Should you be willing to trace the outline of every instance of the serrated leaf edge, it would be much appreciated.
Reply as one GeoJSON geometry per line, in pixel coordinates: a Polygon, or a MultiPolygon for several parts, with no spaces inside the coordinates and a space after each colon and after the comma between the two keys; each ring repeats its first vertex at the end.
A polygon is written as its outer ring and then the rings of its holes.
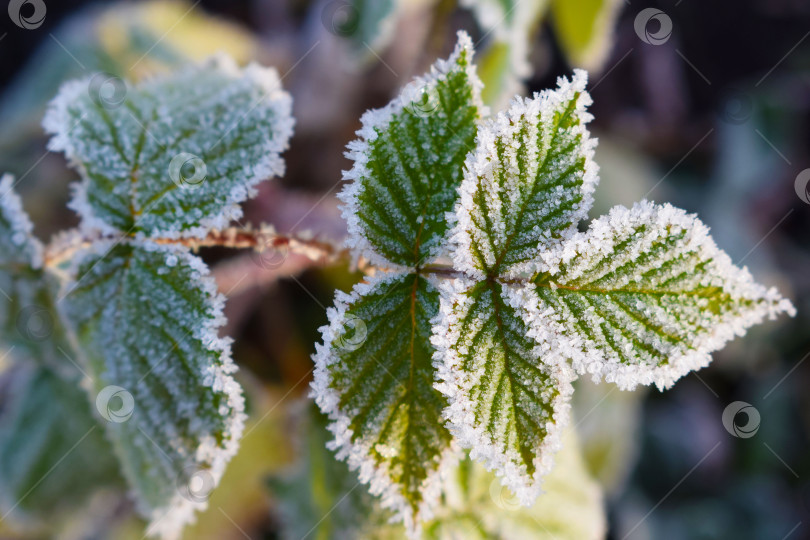
{"type": "Polygon", "coordinates": [[[12,230],[12,243],[26,251],[29,259],[29,264],[34,270],[42,269],[44,248],[39,240],[33,236],[33,225],[28,215],[24,210],[21,199],[15,190],[15,177],[5,172],[0,179],[0,212],[10,223],[12,230]]]}
{"type": "MultiPolygon", "coordinates": [[[[229,191],[228,201],[220,212],[200,219],[199,226],[180,231],[175,229],[155,230],[149,236],[140,233],[139,238],[203,238],[211,229],[223,229],[233,220],[241,218],[243,214],[240,204],[256,195],[256,185],[265,180],[285,175],[285,163],[280,154],[287,149],[295,123],[292,113],[292,96],[282,89],[280,77],[275,69],[252,62],[244,68],[240,68],[233,59],[224,54],[217,54],[205,61],[180,70],[156,76],[134,86],[127,84],[128,88],[133,91],[198,70],[215,70],[235,79],[244,78],[255,83],[264,90],[263,100],[273,104],[277,118],[267,138],[275,146],[267,149],[264,162],[256,164],[253,168],[253,174],[229,191]]],[[[78,158],[70,137],[72,127],[68,107],[87,92],[92,77],[64,83],[59,91],[49,104],[42,122],[43,127],[52,137],[48,144],[48,150],[64,153],[69,163],[81,173],[83,179],[71,186],[72,198],[68,204],[81,218],[80,228],[86,233],[99,232],[106,235],[113,235],[123,232],[128,234],[132,231],[120,231],[95,213],[86,195],[91,184],[78,158]]]]}
{"type": "Polygon", "coordinates": [[[597,346],[585,338],[570,339],[569,331],[553,319],[553,312],[540,306],[539,296],[533,291],[527,291],[520,306],[531,329],[529,335],[535,339],[543,351],[553,350],[556,354],[569,358],[575,370],[581,375],[590,374],[595,381],[603,380],[615,383],[623,390],[631,390],[640,385],[655,384],[661,390],[671,387],[678,379],[692,371],[705,367],[712,361],[711,353],[718,350],[735,337],[744,335],[747,329],[763,321],[766,317],[773,321],[781,312],[794,316],[796,311],[791,302],[780,295],[774,287],[768,288],[756,282],[746,267],[736,267],[729,256],[719,248],[709,234],[709,228],[694,215],[667,204],[659,205],[643,200],[629,209],[623,206],[616,206],[605,215],[593,221],[588,231],[578,233],[554,251],[543,254],[543,263],[536,269],[553,275],[559,272],[559,267],[584,252],[591,253],[601,251],[608,255],[614,244],[610,231],[616,228],[628,228],[641,223],[662,227],[672,225],[686,230],[687,242],[702,254],[702,258],[711,259],[711,272],[724,277],[723,287],[736,298],[760,301],[756,307],[739,314],[731,314],[712,327],[711,332],[700,336],[694,349],[672,355],[667,366],[627,365],[600,353],[597,346]]]}
{"type": "Polygon", "coordinates": [[[346,318],[346,312],[353,303],[379,286],[402,278],[404,274],[392,272],[371,277],[355,285],[350,293],[336,292],[334,306],[327,309],[329,324],[319,329],[323,337],[323,344],[316,344],[316,352],[312,355],[315,366],[310,395],[330,420],[328,428],[336,438],[328,444],[329,449],[336,452],[336,458],[347,462],[351,471],[358,471],[359,483],[369,484],[369,493],[381,497],[381,507],[393,510],[395,514],[394,519],[403,521],[410,537],[416,538],[420,533],[421,522],[429,520],[441,494],[441,483],[443,475],[458,462],[461,453],[454,442],[440,454],[438,467],[423,481],[418,515],[413,515],[410,505],[398,491],[398,486],[392,482],[385,466],[379,466],[369,455],[369,451],[361,442],[352,442],[351,417],[339,408],[340,396],[331,386],[332,379],[329,367],[341,359],[331,353],[333,343],[341,334],[346,318]]]}
{"type": "MultiPolygon", "coordinates": [[[[344,244],[351,250],[354,261],[362,257],[373,265],[402,272],[410,271],[408,267],[393,263],[378,253],[365,236],[364,228],[359,216],[359,198],[362,188],[361,179],[369,175],[368,164],[368,156],[370,144],[379,137],[378,130],[384,130],[395,116],[413,101],[406,102],[404,93],[401,93],[383,108],[367,110],[361,117],[362,127],[355,133],[359,137],[347,145],[346,157],[355,162],[349,171],[343,171],[343,180],[347,182],[338,196],[341,203],[341,214],[347,224],[348,234],[344,244]]],[[[481,98],[482,83],[478,77],[475,65],[472,61],[474,49],[470,36],[465,31],[458,31],[458,41],[453,52],[446,60],[440,59],[432,66],[429,73],[414,79],[420,87],[432,88],[452,70],[462,53],[466,53],[469,57],[466,73],[473,86],[473,101],[480,112],[479,117],[487,116],[488,110],[481,98]]],[[[438,245],[426,261],[434,259],[442,249],[438,245]]]]}
{"type": "MultiPolygon", "coordinates": [[[[593,102],[586,90],[588,75],[585,70],[575,69],[571,78],[559,77],[557,81],[558,88],[535,93],[532,98],[515,97],[506,111],[499,112],[495,117],[485,121],[479,129],[475,149],[468,155],[464,166],[465,172],[459,191],[460,196],[452,215],[448,217],[452,227],[448,233],[454,267],[471,277],[483,280],[487,275],[477,264],[473,256],[473,239],[471,231],[477,228],[471,216],[477,209],[473,198],[479,189],[490,187],[480,185],[479,176],[490,170],[496,153],[495,142],[501,136],[509,137],[514,133],[516,121],[523,117],[536,118],[540,115],[547,123],[557,110],[560,104],[571,100],[579,92],[575,110],[581,121],[572,131],[583,136],[579,151],[585,156],[584,171],[581,188],[583,197],[576,211],[571,213],[572,223],[567,229],[560,231],[558,238],[538,237],[538,252],[554,249],[577,232],[577,224],[587,216],[593,204],[593,194],[599,180],[599,167],[593,158],[598,140],[591,137],[586,125],[594,118],[585,109],[593,102]]],[[[510,268],[499,277],[513,278],[532,271],[534,265],[530,261],[510,268]]]]}
{"type": "MultiPolygon", "coordinates": [[[[224,309],[225,297],[220,293],[207,265],[184,246],[175,244],[159,244],[146,240],[123,240],[130,245],[150,251],[163,252],[165,259],[176,257],[174,264],[186,263],[200,276],[196,283],[206,297],[210,316],[197,327],[192,335],[206,345],[208,350],[219,355],[220,365],[211,365],[203,375],[203,385],[225,393],[231,413],[224,447],[219,447],[214,439],[203,440],[195,451],[194,460],[199,464],[203,464],[213,480],[214,487],[218,485],[228,463],[237,452],[247,416],[244,412],[245,402],[241,387],[232,376],[238,369],[231,357],[231,338],[219,338],[219,330],[225,323],[224,309]]],[[[166,540],[179,538],[184,527],[195,522],[195,513],[207,509],[208,501],[195,501],[185,497],[178,491],[164,507],[150,509],[145,507],[133,488],[138,507],[148,520],[147,535],[158,536],[166,540]]],[[[89,257],[105,257],[120,241],[99,240],[75,255],[71,262],[70,275],[75,277],[82,262],[89,257]]],[[[69,295],[72,282],[63,284],[62,296],[69,295]]],[[[115,442],[107,431],[108,440],[115,446],[115,442]]]]}
{"type": "MultiPolygon", "coordinates": [[[[533,462],[535,470],[531,477],[514,463],[518,460],[504,454],[483,427],[473,425],[474,417],[474,405],[463,390],[462,371],[459,365],[461,360],[450,344],[460,342],[463,338],[458,332],[459,313],[465,311],[455,306],[457,301],[465,302],[463,293],[475,286],[476,281],[465,279],[453,279],[440,284],[440,310],[434,321],[432,342],[436,350],[434,354],[434,365],[437,371],[437,381],[434,386],[447,397],[449,403],[443,414],[448,419],[448,428],[460,447],[469,449],[470,458],[482,463],[487,470],[494,471],[504,485],[510,489],[524,506],[532,505],[541,492],[542,478],[553,468],[554,456],[561,446],[561,436],[570,419],[570,399],[573,392],[572,382],[577,377],[567,363],[556,358],[539,358],[538,362],[550,369],[551,376],[556,380],[559,393],[552,402],[553,414],[552,420],[546,424],[547,435],[536,452],[533,462]]],[[[505,298],[515,310],[522,299],[511,286],[505,286],[505,298]]]]}

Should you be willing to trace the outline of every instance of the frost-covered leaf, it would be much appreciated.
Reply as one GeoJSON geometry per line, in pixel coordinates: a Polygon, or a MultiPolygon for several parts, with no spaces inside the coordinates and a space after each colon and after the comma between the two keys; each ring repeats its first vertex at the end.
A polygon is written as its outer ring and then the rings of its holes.
{"type": "Polygon", "coordinates": [[[104,435],[103,428],[91,414],[91,407],[86,394],[75,380],[65,380],[47,368],[27,363],[20,363],[0,374],[0,493],[0,506],[4,516],[12,515],[23,521],[51,521],[55,519],[55,513],[76,508],[85,503],[88,496],[101,487],[121,487],[118,464],[104,435]]]}
{"type": "Polygon", "coordinates": [[[597,179],[597,167],[592,158],[596,140],[590,138],[585,125],[592,117],[584,109],[592,102],[585,89],[588,74],[578,69],[570,82],[561,77],[558,90],[541,92],[532,99],[516,98],[509,110],[486,124],[479,131],[476,150],[467,159],[464,180],[460,189],[461,197],[456,209],[457,222],[452,232],[452,240],[456,246],[454,261],[457,268],[477,277],[487,275],[516,276],[527,271],[536,257],[575,232],[577,224],[587,213],[592,203],[592,195],[597,179]]]}
{"type": "Polygon", "coordinates": [[[607,215],[594,221],[587,232],[577,234],[556,251],[543,254],[542,274],[535,278],[533,290],[539,302],[525,295],[523,306],[534,337],[542,345],[571,360],[576,371],[617,383],[623,389],[654,383],[663,389],[688,372],[706,366],[711,360],[710,354],[751,326],[783,312],[794,313],[794,307],[774,290],[755,283],[747,269],[735,267],[729,257],[717,247],[708,233],[708,228],[693,215],[667,205],[659,206],[643,201],[632,208],[616,207],[607,215]]]}
{"type": "Polygon", "coordinates": [[[145,243],[135,245],[103,241],[77,257],[76,281],[65,291],[66,312],[75,329],[92,382],[92,397],[101,415],[105,417],[108,434],[121,461],[124,474],[134,490],[140,511],[151,521],[150,531],[169,537],[176,535],[184,524],[192,520],[194,509],[205,508],[205,497],[196,492],[191,482],[201,482],[207,491],[217,484],[227,463],[236,450],[244,422],[242,390],[230,375],[237,369],[230,359],[230,340],[217,338],[217,329],[223,324],[222,301],[204,263],[183,248],[145,243]]]}
{"type": "Polygon", "coordinates": [[[43,247],[32,234],[32,224],[24,211],[20,200],[13,188],[14,180],[11,175],[4,175],[0,180],[0,344],[14,350],[16,355],[22,355],[53,366],[62,365],[59,347],[66,348],[64,331],[55,307],[55,295],[59,286],[57,279],[43,268],[43,247]]]}
{"type": "Polygon", "coordinates": [[[448,60],[436,62],[430,74],[411,83],[385,108],[366,112],[362,119],[363,128],[358,131],[359,139],[350,143],[348,157],[354,160],[354,167],[343,175],[350,182],[340,196],[345,203],[343,214],[349,224],[349,244],[357,253],[382,266],[398,265],[405,267],[419,266],[437,255],[447,227],[445,213],[451,210],[456,200],[465,156],[473,148],[478,120],[482,112],[479,81],[472,63],[473,49],[470,37],[460,31],[458,45],[448,60]]]}
{"type": "Polygon", "coordinates": [[[622,4],[621,0],[551,0],[551,14],[556,38],[571,64],[588,70],[599,70],[610,52],[614,25],[622,4]]]}
{"type": "Polygon", "coordinates": [[[545,364],[536,350],[536,345],[527,335],[528,330],[518,304],[519,298],[511,288],[493,280],[475,283],[456,279],[442,289],[441,317],[437,317],[432,340],[438,372],[437,388],[448,397],[449,405],[444,412],[450,423],[450,431],[463,448],[470,448],[470,456],[482,462],[501,477],[504,485],[512,489],[524,505],[532,504],[539,492],[540,479],[552,466],[554,453],[559,448],[559,435],[568,418],[574,373],[564,362],[545,364]]]}
{"type": "Polygon", "coordinates": [[[347,461],[351,469],[359,469],[360,482],[369,483],[372,494],[381,494],[383,506],[393,508],[412,530],[418,521],[428,516],[437,496],[438,474],[444,463],[453,459],[450,435],[441,416],[446,403],[440,393],[433,388],[434,372],[430,340],[431,320],[437,313],[439,304],[438,292],[428,280],[416,274],[393,274],[356,285],[351,295],[338,292],[336,307],[329,310],[330,324],[323,328],[324,344],[317,347],[313,395],[320,408],[334,421],[330,428],[336,436],[333,445],[339,458],[347,461]]]}
{"type": "Polygon", "coordinates": [[[242,70],[222,55],[200,66],[189,66],[173,74],[151,79],[133,87],[114,77],[94,77],[65,84],[48,109],[43,126],[53,135],[49,149],[63,151],[84,177],[70,205],[78,211],[86,228],[96,228],[107,234],[121,232],[146,236],[202,236],[211,228],[222,228],[242,214],[239,204],[254,194],[257,182],[284,173],[284,163],[279,154],[286,149],[292,132],[291,99],[281,88],[276,71],[253,64],[242,70]]]}

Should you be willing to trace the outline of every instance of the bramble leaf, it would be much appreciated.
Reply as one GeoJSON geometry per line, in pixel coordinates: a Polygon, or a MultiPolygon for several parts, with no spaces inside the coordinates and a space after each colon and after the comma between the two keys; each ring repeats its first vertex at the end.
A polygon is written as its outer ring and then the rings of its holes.
{"type": "Polygon", "coordinates": [[[437,256],[447,227],[445,213],[451,210],[458,196],[457,189],[462,177],[462,167],[466,154],[473,148],[478,120],[482,113],[479,81],[472,63],[473,49],[470,37],[460,31],[458,45],[448,60],[436,62],[429,75],[406,86],[399,97],[384,108],[366,112],[362,119],[363,128],[358,131],[359,139],[350,143],[347,156],[354,160],[354,167],[343,175],[350,182],[339,196],[345,203],[342,214],[348,223],[350,245],[356,253],[384,266],[417,267],[437,256]]]}
{"type": "Polygon", "coordinates": [[[433,331],[439,390],[447,396],[449,404],[445,411],[451,433],[461,446],[470,449],[470,457],[482,461],[490,470],[494,470],[525,505],[531,504],[539,493],[539,479],[551,468],[554,453],[559,448],[559,434],[568,421],[574,373],[564,362],[553,364],[539,360],[534,341],[527,337],[527,328],[512,289],[495,281],[474,282],[456,279],[442,289],[441,314],[433,331]]]}
{"type": "Polygon", "coordinates": [[[539,300],[526,297],[523,307],[532,330],[530,334],[544,347],[552,347],[558,355],[569,359],[577,371],[614,382],[624,389],[654,383],[663,390],[690,371],[705,367],[711,360],[710,354],[767,317],[773,319],[780,313],[795,313],[794,307],[774,290],[757,284],[746,269],[734,266],[729,256],[719,249],[709,235],[707,227],[694,216],[668,205],[659,206],[643,201],[632,208],[616,207],[607,215],[594,221],[587,232],[578,234],[563,244],[560,249],[543,255],[542,273],[535,278],[532,287],[539,300]]]}
{"type": "Polygon", "coordinates": [[[14,189],[14,178],[10,175],[4,175],[0,180],[0,343],[14,350],[14,354],[49,364],[52,368],[73,369],[60,361],[62,354],[58,348],[68,349],[64,332],[56,309],[55,300],[59,284],[58,280],[43,268],[43,247],[32,234],[33,227],[14,189]]]}
{"type": "Polygon", "coordinates": [[[46,367],[21,361],[0,375],[0,472],[0,504],[4,515],[14,515],[23,520],[39,520],[53,522],[58,512],[75,508],[83,504],[92,493],[103,487],[121,487],[118,464],[98,422],[92,415],[86,394],[75,381],[62,378],[46,367]]]}
{"type": "Polygon", "coordinates": [[[578,69],[571,81],[561,78],[558,90],[541,92],[532,99],[516,98],[510,109],[488,122],[479,130],[476,149],[467,159],[456,212],[457,223],[451,231],[452,241],[456,246],[454,261],[456,268],[479,278],[489,275],[516,276],[526,272],[540,254],[574,233],[578,222],[588,214],[597,178],[597,167],[592,158],[596,140],[590,139],[585,125],[591,118],[584,108],[592,102],[585,89],[588,74],[578,69]]]}
{"type": "Polygon", "coordinates": [[[262,180],[283,174],[284,163],[279,154],[286,149],[292,132],[291,99],[281,88],[276,71],[253,64],[242,70],[222,55],[200,66],[192,66],[132,87],[117,78],[97,75],[89,79],[65,84],[48,108],[43,124],[53,137],[48,148],[63,152],[82,174],[83,181],[75,191],[71,206],[81,215],[83,226],[108,234],[121,233],[150,237],[203,236],[212,228],[223,228],[233,219],[242,215],[239,204],[255,193],[254,186],[262,180]]]}
{"type": "Polygon", "coordinates": [[[150,531],[170,538],[192,519],[194,510],[205,508],[208,493],[218,482],[229,459],[236,452],[244,421],[242,392],[231,375],[236,369],[230,358],[230,340],[217,337],[217,329],[225,321],[222,312],[223,298],[219,295],[204,263],[183,247],[154,245],[148,242],[130,244],[101,241],[77,256],[75,281],[65,292],[66,314],[72,323],[92,381],[95,404],[106,421],[108,435],[122,464],[124,474],[135,493],[140,511],[151,521],[150,531]]]}
{"type": "Polygon", "coordinates": [[[351,295],[338,293],[335,308],[329,309],[330,325],[323,328],[324,344],[317,346],[313,398],[334,423],[329,427],[335,435],[333,446],[339,458],[347,461],[351,469],[359,469],[360,482],[369,483],[372,494],[382,494],[382,505],[394,509],[411,530],[416,526],[416,521],[430,515],[431,507],[437,496],[438,473],[444,464],[453,459],[449,435],[441,415],[446,402],[433,386],[434,372],[430,342],[431,320],[437,313],[439,302],[438,292],[430,281],[416,274],[396,274],[374,279],[356,286],[351,295]]]}

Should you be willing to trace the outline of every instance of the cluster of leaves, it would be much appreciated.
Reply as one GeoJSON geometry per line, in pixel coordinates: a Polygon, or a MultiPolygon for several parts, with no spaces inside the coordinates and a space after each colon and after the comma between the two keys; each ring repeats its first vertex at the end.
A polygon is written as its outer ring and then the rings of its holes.
{"type": "Polygon", "coordinates": [[[573,379],[584,374],[618,384],[623,389],[654,383],[663,390],[689,371],[708,365],[711,353],[759,321],[794,308],[775,291],[756,284],[746,269],[737,268],[709,237],[707,228],[694,216],[669,206],[642,202],[630,209],[618,207],[579,233],[578,224],[587,215],[598,176],[593,157],[595,142],[588,133],[586,74],[578,69],[571,80],[560,79],[558,88],[513,101],[508,109],[489,119],[480,97],[482,87],[473,64],[471,39],[463,32],[450,59],[436,63],[431,72],[383,109],[366,112],[358,140],[348,146],[355,166],[343,176],[349,182],[341,194],[353,252],[371,261],[384,272],[357,285],[350,294],[339,292],[317,351],[313,397],[332,422],[333,448],[414,534],[433,514],[442,491],[441,478],[460,458],[459,446],[496,473],[525,506],[535,502],[543,475],[551,469],[568,418],[573,379]]]}
{"type": "MultiPolygon", "coordinates": [[[[229,339],[219,337],[223,302],[205,264],[177,239],[199,239],[241,215],[239,204],[253,194],[258,181],[283,174],[284,164],[279,154],[286,149],[293,127],[290,96],[282,90],[276,72],[253,64],[241,70],[229,59],[223,57],[136,85],[119,88],[124,98],[112,101],[90,79],[66,83],[48,109],[43,125],[52,136],[49,148],[63,152],[83,178],[75,187],[71,205],[81,217],[80,230],[55,242],[76,252],[63,263],[43,265],[44,253],[7,175],[0,185],[0,285],[8,299],[0,308],[0,338],[26,368],[24,375],[7,375],[28,389],[14,396],[0,419],[3,489],[11,510],[21,506],[42,480],[45,464],[59,465],[58,456],[73,456],[74,463],[98,463],[100,475],[114,454],[152,533],[173,538],[205,503],[207,497],[196,492],[198,482],[210,491],[237,449],[245,418],[242,391],[234,379],[229,339]],[[79,378],[99,414],[92,415],[89,401],[76,404],[79,378]],[[35,430],[21,428],[34,409],[44,419],[35,430]],[[31,307],[50,327],[42,331],[27,314],[31,307]],[[72,416],[57,429],[50,429],[68,409],[72,416]],[[107,439],[99,436],[101,420],[107,439]]],[[[90,484],[93,467],[80,467],[47,482],[49,486],[69,487],[78,473],[90,484]]]]}

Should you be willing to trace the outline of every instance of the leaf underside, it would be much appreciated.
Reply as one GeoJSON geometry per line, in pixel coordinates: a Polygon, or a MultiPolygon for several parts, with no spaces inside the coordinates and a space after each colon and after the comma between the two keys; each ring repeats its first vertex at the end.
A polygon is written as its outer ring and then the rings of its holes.
{"type": "Polygon", "coordinates": [[[237,205],[253,194],[255,184],[262,180],[283,174],[284,166],[280,154],[286,147],[292,131],[291,99],[281,88],[275,71],[251,65],[241,71],[224,57],[218,57],[204,65],[189,67],[173,74],[153,79],[133,87],[114,77],[100,87],[95,79],[67,83],[52,102],[42,124],[54,136],[48,148],[64,152],[69,160],[80,168],[83,180],[70,205],[82,215],[84,225],[107,233],[120,231],[154,237],[178,235],[202,236],[211,228],[221,228],[242,214],[237,205]],[[106,96],[107,87],[114,88],[123,96],[106,96]]]}
{"type": "Polygon", "coordinates": [[[443,456],[448,450],[451,438],[440,417],[447,402],[433,387],[434,371],[431,360],[433,352],[429,342],[431,328],[430,321],[437,313],[439,301],[438,292],[428,280],[414,273],[377,279],[357,287],[354,295],[330,315],[331,325],[324,328],[324,345],[319,348],[314,386],[317,403],[335,422],[331,428],[335,433],[338,457],[347,459],[351,467],[360,469],[361,481],[370,482],[372,492],[383,493],[384,501],[406,516],[414,516],[421,512],[426,486],[439,468],[443,456]]]}
{"type": "Polygon", "coordinates": [[[217,328],[223,323],[222,303],[202,261],[185,250],[168,246],[99,243],[98,244],[94,250],[80,255],[77,276],[66,296],[67,314],[75,326],[78,341],[85,355],[96,395],[109,385],[119,386],[133,396],[134,406],[131,417],[107,422],[108,434],[122,463],[124,474],[134,489],[141,511],[152,519],[154,531],[170,535],[191,518],[191,509],[205,506],[198,500],[184,496],[183,488],[201,470],[216,484],[237,445],[243,425],[243,400],[239,386],[229,374],[236,370],[230,359],[230,341],[217,338],[217,328]]]}

